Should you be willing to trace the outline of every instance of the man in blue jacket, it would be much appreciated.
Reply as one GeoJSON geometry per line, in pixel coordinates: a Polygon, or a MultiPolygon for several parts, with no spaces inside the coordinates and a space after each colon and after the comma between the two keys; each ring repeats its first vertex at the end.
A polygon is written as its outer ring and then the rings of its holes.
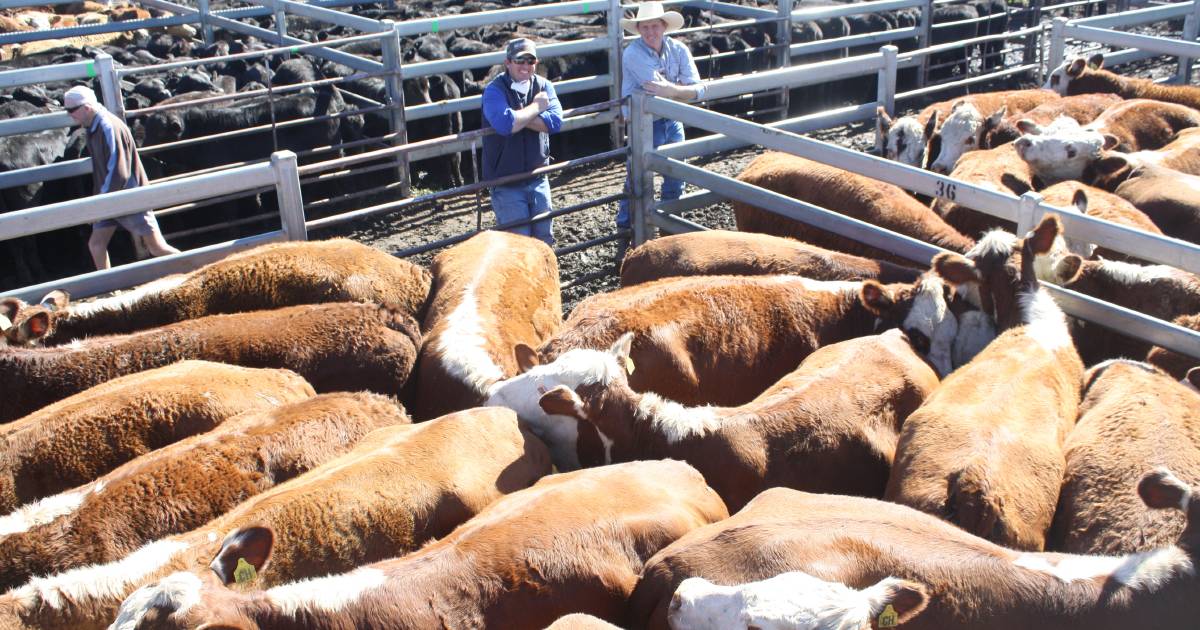
{"type": "MultiPolygon", "coordinates": [[[[548,134],[558,132],[562,125],[562,109],[552,84],[534,73],[538,60],[534,42],[524,37],[509,42],[506,48],[505,70],[487,85],[482,96],[483,127],[495,129],[496,133],[483,137],[483,176],[485,180],[531,171],[550,162],[548,134]]],[[[543,175],[528,180],[492,187],[491,201],[498,225],[527,220],[552,210],[549,180],[543,175]]],[[[511,232],[532,236],[554,246],[550,218],[530,224],[509,228],[511,232]]]]}

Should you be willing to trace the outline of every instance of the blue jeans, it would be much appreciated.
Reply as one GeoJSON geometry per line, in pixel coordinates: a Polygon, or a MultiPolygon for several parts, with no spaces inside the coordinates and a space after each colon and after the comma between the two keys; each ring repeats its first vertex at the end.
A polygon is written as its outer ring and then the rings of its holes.
{"type": "MultiPolygon", "coordinates": [[[[543,176],[520,182],[491,188],[491,204],[496,217],[497,226],[530,219],[539,214],[551,211],[550,187],[547,177],[543,176]]],[[[552,246],[555,242],[551,231],[553,219],[544,219],[530,224],[506,228],[510,232],[535,237],[552,246]]]]}
{"type": "MultiPolygon", "coordinates": [[[[653,146],[657,148],[662,145],[684,141],[684,129],[682,123],[676,121],[658,118],[653,121],[653,146]]],[[[660,200],[664,201],[678,199],[683,192],[684,181],[664,176],[660,192],[660,200]]],[[[628,199],[622,199],[619,203],[619,209],[616,219],[616,223],[619,228],[629,228],[631,224],[629,213],[629,204],[628,199]]],[[[632,189],[628,173],[629,166],[627,163],[627,175],[624,190],[628,195],[632,189]]]]}

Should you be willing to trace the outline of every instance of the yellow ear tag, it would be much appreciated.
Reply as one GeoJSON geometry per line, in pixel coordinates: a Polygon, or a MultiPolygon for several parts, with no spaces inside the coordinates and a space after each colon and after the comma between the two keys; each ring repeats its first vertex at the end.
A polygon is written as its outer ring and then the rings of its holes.
{"type": "Polygon", "coordinates": [[[878,628],[893,628],[898,626],[898,615],[891,604],[888,604],[878,618],[878,628]]]}
{"type": "Polygon", "coordinates": [[[630,357],[626,356],[624,360],[626,372],[631,376],[635,369],[633,361],[630,357]]]}
{"type": "Polygon", "coordinates": [[[239,558],[237,565],[234,571],[234,575],[235,583],[242,584],[255,580],[257,576],[255,568],[243,558],[239,558]]]}

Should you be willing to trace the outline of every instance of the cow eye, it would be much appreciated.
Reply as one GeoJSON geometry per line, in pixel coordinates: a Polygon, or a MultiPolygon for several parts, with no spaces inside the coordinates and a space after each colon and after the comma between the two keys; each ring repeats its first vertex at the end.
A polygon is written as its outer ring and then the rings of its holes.
{"type": "Polygon", "coordinates": [[[929,338],[924,333],[914,329],[909,329],[904,331],[909,339],[911,345],[916,352],[920,354],[928,354],[930,350],[931,344],[929,338]]]}
{"type": "Polygon", "coordinates": [[[1067,150],[1067,157],[1070,158],[1075,158],[1077,153],[1076,151],[1073,147],[1069,147],[1067,150]]]}
{"type": "Polygon", "coordinates": [[[970,146],[975,144],[975,138],[973,137],[968,137],[965,142],[966,145],[970,146]]]}

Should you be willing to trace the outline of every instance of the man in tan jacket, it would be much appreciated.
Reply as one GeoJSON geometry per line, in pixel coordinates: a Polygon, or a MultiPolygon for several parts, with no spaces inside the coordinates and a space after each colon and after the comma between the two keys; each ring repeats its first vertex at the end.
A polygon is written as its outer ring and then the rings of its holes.
{"type": "MultiPolygon", "coordinates": [[[[65,110],[75,122],[87,130],[88,137],[87,144],[93,167],[94,194],[120,191],[146,185],[148,180],[140,160],[131,132],[123,120],[110,112],[98,102],[93,91],[85,86],[76,86],[66,92],[63,99],[65,110]]],[[[108,269],[110,264],[107,248],[111,238],[118,226],[126,228],[135,238],[139,238],[154,257],[180,252],[166,242],[154,216],[149,210],[142,213],[102,220],[93,224],[88,246],[97,269],[108,269]]]]}

